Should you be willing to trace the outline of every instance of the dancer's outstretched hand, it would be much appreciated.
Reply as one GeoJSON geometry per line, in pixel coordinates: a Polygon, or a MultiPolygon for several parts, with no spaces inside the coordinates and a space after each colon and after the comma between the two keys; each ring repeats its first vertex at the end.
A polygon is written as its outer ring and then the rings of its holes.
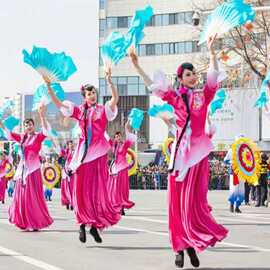
{"type": "Polygon", "coordinates": [[[214,44],[216,40],[217,36],[217,33],[216,35],[212,37],[213,36],[210,36],[207,42],[207,46],[210,53],[214,54],[215,52],[214,48],[214,44]]]}
{"type": "Polygon", "coordinates": [[[38,108],[38,112],[41,118],[44,118],[45,117],[46,109],[46,105],[45,107],[44,103],[41,103],[38,108]]]}
{"type": "Polygon", "coordinates": [[[112,74],[111,69],[112,68],[108,67],[105,72],[105,77],[106,81],[110,84],[112,84],[112,80],[111,75],[112,74]]]}
{"type": "Polygon", "coordinates": [[[42,76],[45,83],[49,86],[51,83],[50,79],[48,77],[44,75],[42,76]]]}
{"type": "Polygon", "coordinates": [[[131,60],[131,61],[135,67],[139,66],[138,56],[137,55],[134,48],[130,48],[129,53],[128,53],[131,60]]]}

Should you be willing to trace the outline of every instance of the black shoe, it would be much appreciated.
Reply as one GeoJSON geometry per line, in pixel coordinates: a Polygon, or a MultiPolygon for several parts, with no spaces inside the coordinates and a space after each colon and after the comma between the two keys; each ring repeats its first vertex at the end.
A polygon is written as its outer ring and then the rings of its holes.
{"type": "Polygon", "coordinates": [[[70,206],[70,210],[73,211],[74,209],[74,207],[72,206],[70,206]]]}
{"type": "Polygon", "coordinates": [[[187,253],[190,258],[190,261],[193,266],[197,268],[198,267],[200,266],[200,262],[197,256],[195,249],[191,247],[190,247],[187,249],[187,253]]]}
{"type": "Polygon", "coordinates": [[[121,213],[122,216],[125,216],[125,213],[124,208],[122,208],[121,213]]]}
{"type": "Polygon", "coordinates": [[[33,229],[33,232],[38,232],[40,230],[36,229],[33,229]]]}
{"type": "Polygon", "coordinates": [[[238,208],[240,207],[236,207],[235,209],[235,213],[242,213],[240,209],[238,208]]]}
{"type": "Polygon", "coordinates": [[[176,254],[175,263],[176,267],[181,268],[185,267],[184,266],[184,253],[183,251],[179,251],[177,255],[176,254]]]}
{"type": "Polygon", "coordinates": [[[84,243],[86,242],[86,235],[85,226],[83,223],[81,226],[80,224],[79,239],[82,243],[84,243]]]}
{"type": "Polygon", "coordinates": [[[90,230],[90,234],[93,236],[94,240],[98,243],[102,243],[102,239],[99,234],[97,228],[96,228],[92,226],[90,230]]]}
{"type": "Polygon", "coordinates": [[[2,204],[5,204],[5,202],[6,201],[2,200],[2,204]]]}
{"type": "Polygon", "coordinates": [[[230,212],[232,212],[233,214],[234,210],[234,205],[232,203],[230,206],[230,212]]]}
{"type": "Polygon", "coordinates": [[[67,204],[66,207],[67,210],[69,210],[69,204],[67,204]]]}

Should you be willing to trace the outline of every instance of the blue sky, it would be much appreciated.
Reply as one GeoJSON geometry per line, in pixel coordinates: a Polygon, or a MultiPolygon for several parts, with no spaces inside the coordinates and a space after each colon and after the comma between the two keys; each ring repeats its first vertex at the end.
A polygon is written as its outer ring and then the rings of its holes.
{"type": "Polygon", "coordinates": [[[79,90],[82,84],[89,83],[96,85],[98,84],[98,0],[12,0],[8,1],[2,1],[0,12],[1,39],[0,54],[0,75],[1,97],[14,95],[18,92],[23,93],[33,93],[36,88],[42,83],[40,76],[29,66],[23,63],[21,50],[24,49],[31,51],[33,45],[45,47],[54,52],[60,52],[64,51],[73,58],[78,70],[69,80],[62,85],[66,91],[70,91],[79,90]]]}

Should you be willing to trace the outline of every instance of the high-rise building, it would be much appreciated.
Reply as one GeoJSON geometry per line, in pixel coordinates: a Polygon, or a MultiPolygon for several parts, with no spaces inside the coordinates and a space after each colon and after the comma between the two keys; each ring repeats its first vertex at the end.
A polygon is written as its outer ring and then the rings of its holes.
{"type": "MultiPolygon", "coordinates": [[[[180,63],[187,61],[196,62],[205,53],[205,49],[197,46],[197,42],[199,37],[199,30],[191,24],[194,11],[191,1],[180,0],[155,0],[151,1],[141,0],[100,0],[100,46],[111,31],[127,32],[132,17],[136,9],[143,8],[150,3],[154,10],[154,15],[148,24],[145,29],[145,37],[139,46],[138,50],[139,60],[142,66],[149,75],[160,69],[172,80],[175,76],[176,70],[180,63]]],[[[152,104],[160,104],[161,102],[157,97],[150,96],[143,82],[133,68],[128,58],[126,56],[113,70],[113,80],[117,87],[120,95],[119,114],[117,122],[112,125],[110,130],[118,129],[122,127],[129,111],[132,107],[138,107],[147,110],[152,104]]],[[[161,143],[167,135],[168,131],[166,126],[159,120],[150,118],[145,113],[145,121],[139,133],[139,142],[144,142],[150,145],[156,145],[161,143]]],[[[101,96],[106,100],[110,94],[105,82],[103,72],[102,61],[100,58],[99,81],[99,87],[101,96]]]]}

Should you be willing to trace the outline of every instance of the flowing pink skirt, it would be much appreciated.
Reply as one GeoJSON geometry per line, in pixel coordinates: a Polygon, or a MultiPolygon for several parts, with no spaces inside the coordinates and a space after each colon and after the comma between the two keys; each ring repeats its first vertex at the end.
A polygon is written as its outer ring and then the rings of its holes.
{"type": "Polygon", "coordinates": [[[115,209],[112,205],[109,199],[107,187],[107,183],[109,178],[108,172],[107,159],[107,155],[103,155],[105,156],[100,157],[95,160],[81,165],[77,170],[75,176],[75,209],[76,219],[78,224],[84,224],[89,226],[93,226],[100,229],[116,224],[121,218],[120,212],[115,209]]]}
{"type": "Polygon", "coordinates": [[[169,200],[169,232],[173,250],[176,252],[192,247],[198,252],[201,252],[209,246],[214,246],[217,241],[220,241],[227,236],[228,230],[220,224],[217,224],[211,213],[211,209],[208,204],[207,198],[209,175],[209,170],[208,157],[206,157],[201,162],[190,168],[183,182],[176,182],[174,176],[169,176],[169,194],[168,192],[169,200]]]}
{"type": "Polygon", "coordinates": [[[25,185],[23,185],[21,180],[18,180],[16,184],[13,202],[9,209],[9,219],[10,223],[14,224],[19,228],[28,230],[35,229],[41,229],[47,227],[53,223],[53,220],[50,215],[48,211],[47,205],[45,201],[42,183],[41,173],[40,169],[39,169],[27,176],[25,185]]]}
{"type": "Polygon", "coordinates": [[[7,182],[4,177],[2,178],[0,178],[0,201],[5,201],[5,196],[7,184],[7,182]]]}
{"type": "Polygon", "coordinates": [[[71,204],[71,198],[70,189],[69,185],[68,178],[64,178],[66,179],[62,179],[61,184],[61,204],[65,206],[71,204]]]}
{"type": "Polygon", "coordinates": [[[114,207],[122,209],[123,208],[128,209],[132,208],[135,204],[135,203],[129,200],[129,185],[128,168],[121,171],[116,175],[112,175],[110,176],[110,180],[108,182],[108,191],[110,199],[114,207]]]}

